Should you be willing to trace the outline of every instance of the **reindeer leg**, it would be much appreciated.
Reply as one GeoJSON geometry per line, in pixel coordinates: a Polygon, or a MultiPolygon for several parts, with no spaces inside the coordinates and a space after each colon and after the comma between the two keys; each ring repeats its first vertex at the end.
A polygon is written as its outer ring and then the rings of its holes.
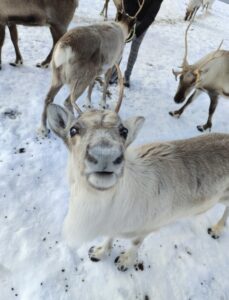
{"type": "Polygon", "coordinates": [[[18,34],[16,25],[12,24],[14,25],[8,25],[9,30],[11,38],[15,51],[16,55],[16,59],[14,63],[10,63],[11,66],[15,66],[22,65],[23,63],[22,55],[21,55],[18,44],[18,34]]]}
{"type": "Polygon", "coordinates": [[[112,238],[108,238],[104,241],[106,242],[102,245],[97,247],[93,246],[90,248],[88,254],[91,261],[96,262],[97,262],[104,258],[110,252],[112,248],[113,240],[112,238]]]}
{"type": "Polygon", "coordinates": [[[77,104],[75,103],[78,99],[83,93],[88,86],[88,82],[91,82],[93,78],[90,80],[84,80],[83,76],[82,79],[76,81],[76,82],[71,91],[70,98],[71,104],[73,108],[75,108],[78,114],[81,114],[82,112],[77,104]]]}
{"type": "Polygon", "coordinates": [[[210,132],[212,125],[212,117],[214,113],[218,103],[218,95],[212,92],[207,93],[209,94],[210,99],[209,114],[208,119],[206,124],[202,125],[198,125],[197,128],[198,130],[202,132],[208,129],[209,129],[210,132]]]}
{"type": "Polygon", "coordinates": [[[71,103],[71,96],[70,95],[65,99],[64,104],[65,108],[66,108],[73,114],[74,114],[73,109],[73,107],[71,103]]]}
{"type": "Polygon", "coordinates": [[[143,263],[138,261],[138,250],[142,243],[144,239],[144,237],[139,237],[141,238],[137,238],[132,241],[132,247],[128,250],[124,252],[120,252],[122,253],[117,257],[115,258],[114,262],[117,267],[119,271],[125,271],[130,267],[134,266],[135,268],[135,270],[143,270],[144,268],[143,263]]]}
{"type": "Polygon", "coordinates": [[[110,78],[111,78],[113,68],[110,68],[106,73],[104,77],[103,92],[102,98],[99,104],[100,107],[104,109],[108,108],[107,104],[106,103],[107,88],[108,88],[110,78]]]}
{"type": "Polygon", "coordinates": [[[104,15],[104,20],[107,20],[107,14],[108,8],[109,0],[105,0],[105,1],[102,11],[101,10],[100,15],[103,16],[104,15]],[[105,15],[103,14],[105,13],[105,15]]]}
{"type": "Polygon", "coordinates": [[[169,112],[170,115],[174,117],[179,118],[188,105],[192,103],[199,95],[202,92],[199,90],[195,90],[191,95],[186,102],[180,109],[173,112],[169,112]]]}
{"type": "Polygon", "coordinates": [[[59,84],[51,86],[51,87],[47,95],[45,100],[44,107],[42,115],[41,126],[38,130],[38,134],[39,133],[44,136],[48,136],[46,135],[50,132],[49,131],[47,128],[47,111],[48,105],[52,103],[54,100],[54,98],[63,85],[64,84],[60,83],[59,84]]]}
{"type": "Polygon", "coordinates": [[[89,86],[86,100],[86,104],[82,106],[88,108],[90,108],[88,109],[92,108],[91,99],[92,90],[93,90],[95,84],[95,80],[91,82],[89,86]]]}
{"type": "Polygon", "coordinates": [[[219,238],[226,224],[226,222],[229,216],[229,207],[228,205],[225,209],[225,210],[222,217],[218,222],[218,223],[213,226],[209,228],[208,229],[208,234],[211,235],[212,238],[217,239],[219,238]]]}
{"type": "Polygon", "coordinates": [[[50,62],[52,58],[52,54],[55,46],[57,42],[60,38],[66,31],[66,29],[61,27],[57,25],[51,25],[50,30],[53,40],[53,46],[50,52],[47,57],[42,63],[39,63],[35,66],[42,68],[46,68],[48,67],[50,62]]]}
{"type": "Polygon", "coordinates": [[[2,67],[1,55],[2,49],[2,47],[4,42],[5,36],[5,27],[4,25],[0,25],[0,71],[2,67]]]}

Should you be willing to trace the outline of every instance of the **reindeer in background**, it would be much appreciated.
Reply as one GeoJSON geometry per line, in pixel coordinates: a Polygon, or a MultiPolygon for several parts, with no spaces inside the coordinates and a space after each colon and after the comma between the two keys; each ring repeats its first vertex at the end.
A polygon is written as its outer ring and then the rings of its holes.
{"type": "MultiPolygon", "coordinates": [[[[111,0],[105,0],[105,1],[102,11],[101,10],[100,15],[103,15],[105,20],[107,20],[107,16],[109,1],[111,0]]],[[[117,9],[117,12],[122,10],[122,0],[113,0],[114,3],[117,9]]]]}
{"type": "Polygon", "coordinates": [[[211,130],[212,124],[212,118],[218,103],[218,96],[229,97],[229,51],[224,50],[220,50],[221,44],[217,50],[210,53],[205,56],[193,64],[189,64],[187,60],[188,52],[187,34],[193,20],[193,18],[185,31],[185,53],[182,65],[182,71],[172,71],[176,79],[179,75],[179,84],[173,100],[177,103],[183,103],[188,96],[187,102],[179,109],[173,112],[169,112],[170,115],[179,118],[188,105],[190,104],[203,92],[208,94],[210,99],[209,115],[206,124],[197,126],[197,129],[202,132],[208,129],[211,130]]]}
{"type": "Polygon", "coordinates": [[[65,34],[58,42],[53,53],[52,66],[52,84],[45,101],[42,117],[42,124],[40,130],[45,136],[48,132],[46,122],[47,108],[49,104],[53,102],[55,96],[64,84],[70,85],[70,95],[65,101],[65,106],[72,111],[73,107],[79,112],[81,112],[78,106],[75,102],[88,87],[87,107],[91,107],[91,95],[95,80],[99,75],[105,75],[105,80],[102,99],[99,106],[106,109],[106,99],[107,89],[112,69],[115,64],[118,69],[120,87],[120,97],[122,97],[123,91],[123,79],[118,64],[121,58],[125,43],[129,36],[135,23],[136,18],[144,4],[144,0],[135,16],[130,16],[125,13],[124,6],[122,12],[119,12],[117,22],[113,21],[74,28],[65,34]]]}
{"type": "Polygon", "coordinates": [[[211,8],[215,0],[190,0],[188,4],[184,20],[186,21],[190,21],[195,13],[196,14],[197,10],[198,11],[201,6],[203,11],[204,9],[207,12],[209,8],[211,8]]]}
{"type": "Polygon", "coordinates": [[[59,39],[67,30],[69,24],[73,17],[75,10],[78,5],[78,0],[47,0],[43,1],[37,0],[30,1],[24,0],[1,0],[0,3],[0,70],[1,68],[1,52],[5,36],[5,27],[8,26],[12,42],[14,46],[16,55],[16,61],[10,65],[16,66],[22,64],[23,60],[18,45],[18,37],[16,25],[33,26],[49,26],[53,41],[53,47],[45,60],[41,63],[37,64],[38,67],[48,67],[51,59],[53,50],[56,43],[59,39]]]}

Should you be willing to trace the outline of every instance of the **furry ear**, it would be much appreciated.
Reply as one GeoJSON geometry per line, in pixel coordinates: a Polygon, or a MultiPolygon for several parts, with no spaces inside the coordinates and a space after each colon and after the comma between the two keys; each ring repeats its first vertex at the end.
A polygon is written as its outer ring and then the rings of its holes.
{"type": "Polygon", "coordinates": [[[70,125],[74,119],[74,117],[72,113],[58,105],[54,104],[50,104],[48,107],[47,112],[47,117],[49,125],[52,131],[54,132],[61,138],[65,141],[66,141],[68,130],[68,129],[70,126],[70,125]]]}
{"type": "Polygon", "coordinates": [[[141,116],[137,116],[139,117],[132,117],[124,121],[124,125],[128,130],[128,134],[126,142],[126,146],[128,146],[134,141],[137,136],[137,135],[141,128],[145,120],[145,118],[141,116]]]}

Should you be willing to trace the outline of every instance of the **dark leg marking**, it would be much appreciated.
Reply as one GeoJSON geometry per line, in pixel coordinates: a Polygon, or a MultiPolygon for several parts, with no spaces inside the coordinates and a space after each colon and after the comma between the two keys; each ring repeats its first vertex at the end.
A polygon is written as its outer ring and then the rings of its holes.
{"type": "Polygon", "coordinates": [[[208,119],[206,123],[207,124],[201,125],[203,126],[199,125],[198,124],[197,129],[202,132],[207,129],[209,129],[210,130],[212,126],[212,118],[218,103],[218,94],[217,94],[213,92],[209,92],[210,101],[209,112],[208,119]]]}
{"type": "Polygon", "coordinates": [[[183,106],[178,110],[173,112],[169,112],[169,113],[171,116],[179,118],[180,116],[189,104],[191,104],[195,99],[199,92],[200,91],[195,90],[191,95],[183,106]]]}

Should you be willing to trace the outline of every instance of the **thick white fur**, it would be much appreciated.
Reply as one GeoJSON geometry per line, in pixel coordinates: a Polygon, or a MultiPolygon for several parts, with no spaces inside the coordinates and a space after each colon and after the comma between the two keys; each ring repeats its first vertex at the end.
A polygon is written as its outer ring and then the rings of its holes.
{"type": "MultiPolygon", "coordinates": [[[[209,173],[204,175],[209,178],[203,180],[203,185],[202,189],[203,199],[196,195],[196,185],[192,182],[192,178],[182,164],[182,160],[176,152],[174,152],[175,146],[173,143],[155,145],[152,155],[152,161],[151,165],[146,161],[150,158],[142,159],[139,158],[139,149],[128,149],[125,156],[126,162],[124,174],[115,187],[107,191],[97,191],[89,186],[84,177],[81,176],[77,166],[72,164],[70,153],[69,167],[71,187],[71,198],[68,215],[65,220],[64,229],[64,234],[70,246],[75,247],[79,247],[84,242],[92,240],[100,235],[112,237],[118,236],[127,238],[142,237],[163,226],[182,217],[200,213],[205,211],[221,200],[225,196],[226,190],[229,186],[229,168],[226,176],[219,180],[212,173],[209,165],[209,173]],[[162,165],[156,161],[168,153],[168,157],[162,165]],[[181,177],[186,177],[186,180],[181,180],[181,177]],[[170,160],[174,162],[170,166],[170,160]],[[166,170],[167,174],[163,173],[166,170]]],[[[229,146],[229,136],[227,142],[229,146]]]]}

